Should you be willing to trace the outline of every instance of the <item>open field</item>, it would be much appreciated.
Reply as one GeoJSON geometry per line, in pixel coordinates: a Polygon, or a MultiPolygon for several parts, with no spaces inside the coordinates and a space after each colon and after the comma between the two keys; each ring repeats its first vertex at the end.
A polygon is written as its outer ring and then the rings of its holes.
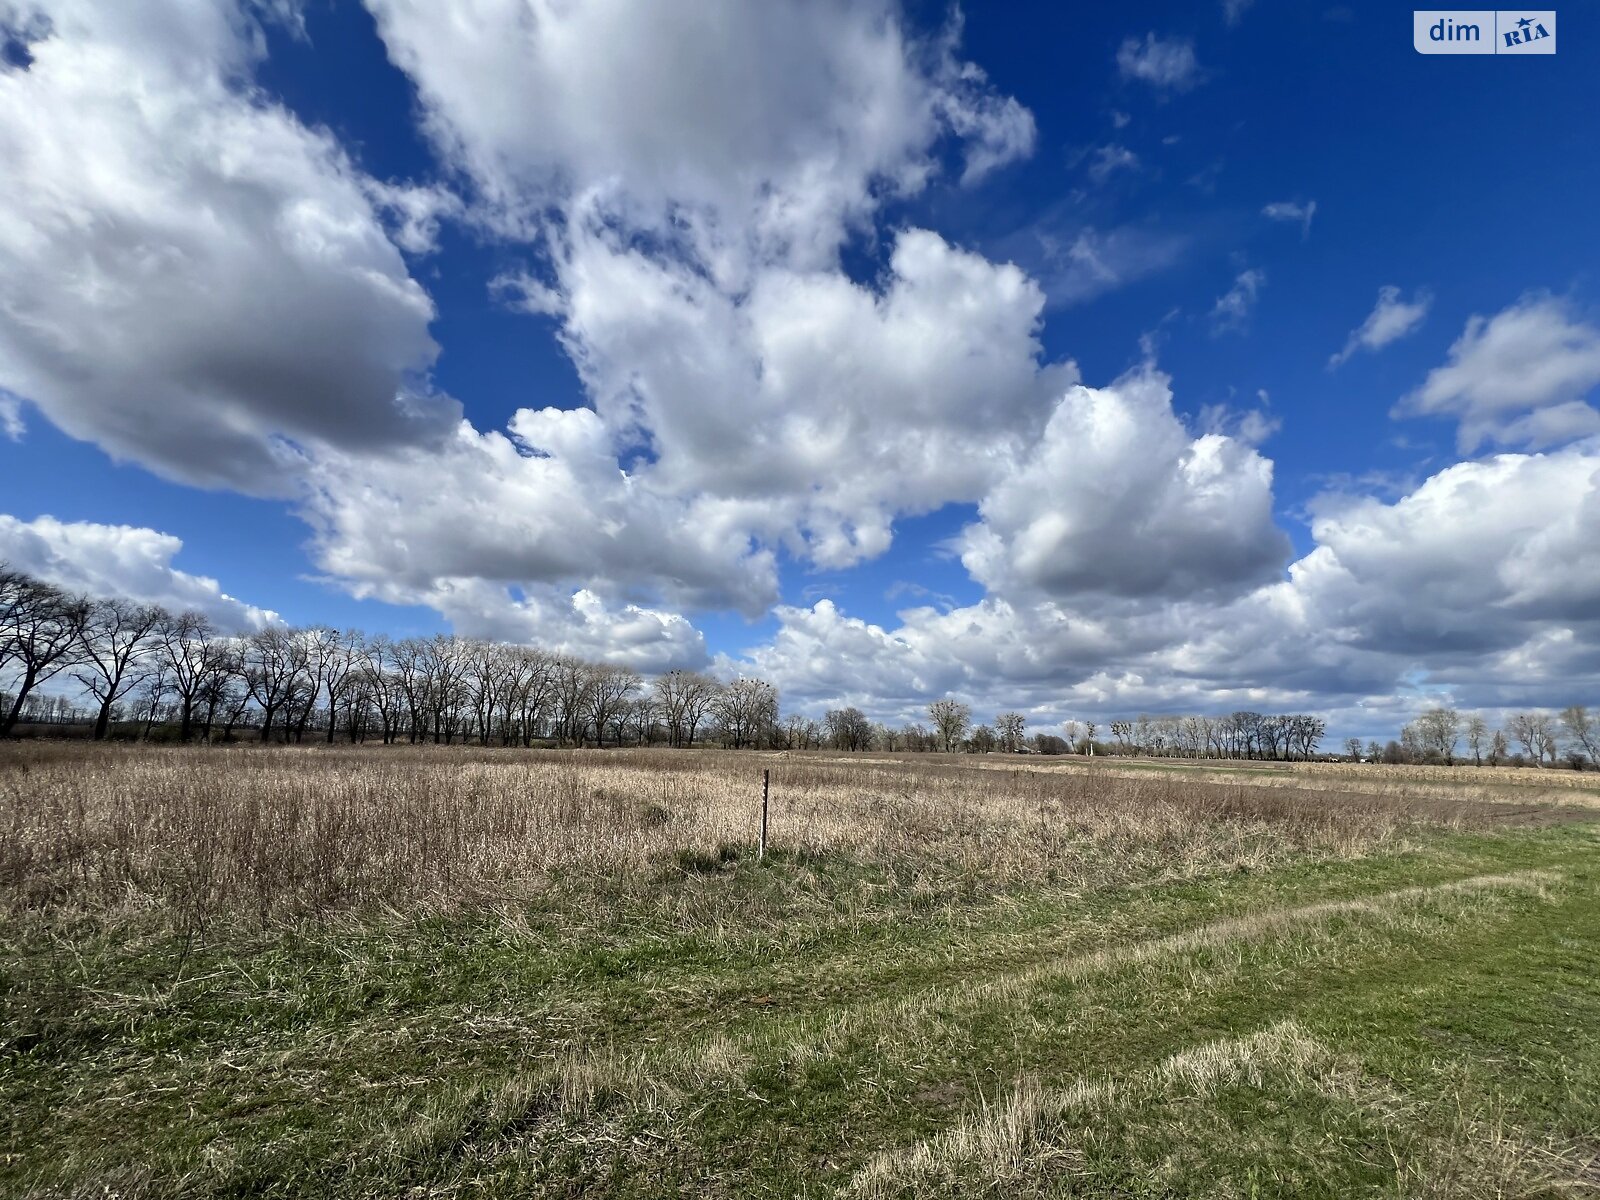
{"type": "Polygon", "coordinates": [[[386,748],[164,748],[0,745],[0,901],[5,1007],[0,1059],[0,1194],[24,1196],[1028,1195],[1047,1196],[1561,1196],[1600,1194],[1600,801],[1566,773],[1239,768],[983,758],[386,748]],[[762,769],[771,769],[773,851],[758,863],[753,846],[762,769]]]}
{"type": "MultiPolygon", "coordinates": [[[[1178,772],[1185,778],[1213,782],[1285,787],[1301,791],[1355,791],[1368,795],[1405,797],[1572,804],[1600,807],[1600,772],[1533,768],[1364,764],[1337,762],[1198,760],[1175,758],[1103,758],[1092,761],[1075,755],[1056,758],[1021,759],[1027,769],[1050,771],[1178,772]]],[[[994,755],[979,764],[990,769],[1017,769],[1016,760],[994,755]]]]}

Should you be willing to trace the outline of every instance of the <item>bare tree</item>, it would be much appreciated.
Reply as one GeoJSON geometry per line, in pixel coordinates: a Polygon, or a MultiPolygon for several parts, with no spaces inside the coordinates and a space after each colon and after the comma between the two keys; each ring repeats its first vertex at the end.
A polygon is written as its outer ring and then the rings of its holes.
{"type": "Polygon", "coordinates": [[[0,560],[0,670],[4,670],[8,663],[16,656],[18,647],[18,624],[21,611],[32,596],[34,581],[27,575],[10,567],[4,560],[0,560]]]}
{"type": "Polygon", "coordinates": [[[523,746],[529,746],[549,708],[555,684],[555,659],[540,649],[518,646],[514,652],[512,685],[507,704],[515,706],[517,730],[523,746]]]}
{"type": "Polygon", "coordinates": [[[241,647],[242,672],[248,694],[262,710],[263,720],[260,735],[261,742],[270,741],[275,717],[292,701],[301,687],[305,666],[304,643],[296,632],[280,626],[266,626],[245,640],[241,647]]]}
{"type": "Polygon", "coordinates": [[[1417,729],[1424,751],[1434,753],[1445,760],[1447,765],[1453,765],[1453,758],[1460,734],[1461,718],[1456,709],[1436,707],[1426,711],[1418,718],[1417,729]]]}
{"type": "Polygon", "coordinates": [[[337,644],[338,632],[326,626],[314,626],[293,631],[298,645],[302,670],[291,699],[284,710],[292,715],[292,719],[286,719],[285,724],[292,727],[294,741],[301,742],[323,692],[328,661],[337,644]]]}
{"type": "Polygon", "coordinates": [[[467,643],[464,657],[464,683],[469,699],[477,739],[480,745],[487,746],[495,730],[495,724],[513,682],[514,663],[508,645],[483,641],[467,643]]]}
{"type": "Polygon", "coordinates": [[[408,740],[413,744],[425,736],[428,698],[427,644],[419,638],[408,638],[392,644],[389,655],[391,677],[404,699],[406,711],[408,740]]]}
{"type": "Polygon", "coordinates": [[[383,744],[391,744],[394,740],[398,726],[403,694],[393,673],[393,645],[387,636],[379,635],[366,640],[361,658],[356,668],[379,719],[383,744]]]}
{"type": "Polygon", "coordinates": [[[1544,757],[1548,752],[1553,762],[1556,750],[1556,741],[1549,715],[1539,710],[1514,714],[1508,722],[1508,732],[1523,748],[1527,756],[1533,759],[1536,766],[1542,767],[1544,757]]]}
{"type": "Polygon", "coordinates": [[[692,745],[698,729],[722,688],[718,681],[702,673],[674,670],[657,678],[654,683],[654,693],[659,711],[667,726],[669,744],[675,747],[692,745]]]}
{"type": "Polygon", "coordinates": [[[1014,753],[1022,748],[1026,723],[1026,718],[1021,712],[1009,711],[998,715],[995,722],[995,728],[1003,750],[1008,753],[1014,753]]]}
{"type": "MultiPolygon", "coordinates": [[[[241,720],[250,702],[250,693],[244,682],[241,649],[237,642],[220,641],[215,648],[216,652],[208,656],[202,675],[198,703],[204,705],[200,735],[208,743],[212,740],[214,724],[220,714],[224,724],[223,739],[231,736],[233,727],[241,720]]],[[[168,675],[172,674],[169,661],[168,675]]]]}
{"type": "Polygon", "coordinates": [[[1288,719],[1278,715],[1261,715],[1257,723],[1257,732],[1264,757],[1275,760],[1280,757],[1280,748],[1287,749],[1286,742],[1288,731],[1288,719]]]}
{"type": "Polygon", "coordinates": [[[1426,744],[1419,725],[1415,721],[1407,724],[1401,729],[1400,746],[1406,762],[1419,762],[1426,756],[1426,744]]]}
{"type": "Polygon", "coordinates": [[[1474,755],[1475,765],[1482,767],[1482,751],[1487,741],[1489,734],[1487,723],[1481,714],[1477,713],[1468,714],[1466,725],[1466,740],[1474,755]]]}
{"type": "Polygon", "coordinates": [[[1361,740],[1357,737],[1349,737],[1345,743],[1345,751],[1348,758],[1354,762],[1359,762],[1362,757],[1362,745],[1361,740]]]}
{"type": "Polygon", "coordinates": [[[929,707],[929,716],[944,752],[951,753],[957,748],[970,725],[971,711],[969,706],[952,698],[945,698],[933,702],[929,707]]]}
{"type": "Polygon", "coordinates": [[[1252,711],[1237,711],[1229,716],[1234,746],[1234,756],[1249,759],[1257,758],[1259,750],[1265,748],[1262,739],[1262,726],[1265,719],[1262,714],[1252,711]]]}
{"type": "Polygon", "coordinates": [[[591,665],[571,656],[560,656],[553,663],[554,678],[553,695],[556,712],[557,741],[562,742],[569,739],[581,746],[586,739],[588,724],[588,690],[591,685],[592,671],[591,665]]]}
{"type": "Polygon", "coordinates": [[[207,688],[213,683],[218,668],[229,655],[230,646],[217,636],[217,631],[208,617],[197,611],[184,611],[162,625],[162,650],[171,686],[180,706],[180,738],[186,742],[192,739],[195,709],[207,688]]]}
{"type": "Polygon", "coordinates": [[[843,709],[827,711],[824,717],[824,724],[828,731],[829,739],[836,749],[847,751],[869,750],[873,744],[873,727],[867,717],[858,708],[848,707],[843,709]]]}
{"type": "Polygon", "coordinates": [[[735,749],[759,745],[764,734],[778,722],[778,693],[774,686],[761,680],[741,677],[729,684],[719,693],[713,711],[722,727],[724,737],[731,740],[735,749]]]}
{"type": "Polygon", "coordinates": [[[1317,751],[1318,745],[1326,733],[1326,723],[1323,718],[1310,714],[1294,714],[1284,718],[1286,731],[1286,753],[1291,759],[1297,752],[1302,761],[1309,761],[1317,751]]]}
{"type": "Polygon", "coordinates": [[[591,668],[587,699],[588,718],[596,730],[597,742],[603,748],[606,727],[620,716],[625,717],[629,703],[642,687],[643,682],[638,673],[628,668],[612,664],[603,664],[591,668]]]}
{"type": "Polygon", "coordinates": [[[144,678],[162,644],[162,634],[169,618],[161,607],[138,605],[117,598],[90,601],[81,637],[81,649],[71,676],[99,702],[92,737],[101,741],[107,736],[113,706],[144,678]]]}
{"type": "Polygon", "coordinates": [[[1559,739],[1554,721],[1547,718],[1539,731],[1539,747],[1552,766],[1556,763],[1561,748],[1559,739]]]}
{"type": "Polygon", "coordinates": [[[88,601],[0,565],[0,667],[8,667],[16,678],[16,689],[8,710],[0,711],[0,736],[10,735],[32,690],[75,662],[82,649],[81,637],[90,612],[88,601]]]}
{"type": "Polygon", "coordinates": [[[337,709],[361,679],[359,667],[364,658],[364,635],[359,631],[335,632],[335,637],[320,646],[322,686],[327,696],[327,713],[326,742],[331,745],[334,739],[337,709]]]}
{"type": "Polygon", "coordinates": [[[1600,726],[1583,705],[1572,705],[1562,711],[1560,721],[1570,738],[1579,746],[1590,762],[1600,764],[1600,726]]]}
{"type": "Polygon", "coordinates": [[[148,741],[153,726],[164,716],[164,703],[171,690],[169,673],[164,661],[157,659],[153,670],[144,674],[136,694],[135,719],[140,722],[139,740],[148,741]]]}
{"type": "Polygon", "coordinates": [[[658,725],[657,719],[659,714],[658,706],[652,695],[641,695],[632,701],[627,710],[627,727],[637,745],[649,745],[654,743],[658,725]]]}
{"type": "Polygon", "coordinates": [[[421,663],[424,674],[428,714],[431,720],[432,738],[435,743],[453,744],[467,700],[465,677],[469,659],[467,649],[462,640],[440,633],[422,644],[421,663]]]}

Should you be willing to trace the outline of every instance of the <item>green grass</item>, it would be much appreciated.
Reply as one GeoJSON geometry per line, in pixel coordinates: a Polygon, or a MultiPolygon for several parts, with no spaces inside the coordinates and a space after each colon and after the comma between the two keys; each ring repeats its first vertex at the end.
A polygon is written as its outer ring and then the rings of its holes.
{"type": "Polygon", "coordinates": [[[1433,836],[1412,852],[1081,893],[1048,886],[967,897],[847,858],[771,856],[760,865],[735,846],[663,873],[656,905],[616,903],[585,921],[575,889],[465,918],[342,920],[290,929],[234,928],[191,945],[138,927],[12,922],[5,931],[6,1042],[0,1062],[0,1194],[213,1196],[982,1194],[1135,1196],[1572,1195],[1600,1179],[1600,830],[1574,825],[1498,834],[1433,836]],[[724,923],[690,932],[662,916],[674,890],[707,889],[724,923]]]}

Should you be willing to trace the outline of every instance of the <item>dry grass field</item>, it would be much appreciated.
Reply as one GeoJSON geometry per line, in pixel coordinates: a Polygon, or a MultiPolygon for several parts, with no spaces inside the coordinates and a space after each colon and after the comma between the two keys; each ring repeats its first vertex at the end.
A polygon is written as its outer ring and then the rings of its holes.
{"type": "Polygon", "coordinates": [[[0,984],[0,1194],[32,1197],[597,1195],[1562,1196],[1600,1192],[1600,796],[1572,772],[1201,765],[1022,758],[652,751],[558,752],[435,747],[175,748],[37,743],[0,746],[0,984]],[[762,770],[772,771],[770,851],[755,858],[762,770]]]}

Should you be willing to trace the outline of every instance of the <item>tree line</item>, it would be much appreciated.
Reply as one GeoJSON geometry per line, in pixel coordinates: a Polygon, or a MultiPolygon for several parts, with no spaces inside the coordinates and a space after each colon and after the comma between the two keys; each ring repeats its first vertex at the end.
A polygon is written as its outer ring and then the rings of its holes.
{"type": "Polygon", "coordinates": [[[123,599],[76,595],[0,564],[0,737],[12,734],[20,721],[88,724],[97,740],[117,730],[148,738],[158,727],[184,741],[254,737],[261,741],[366,740],[514,745],[723,745],[733,748],[934,750],[937,739],[917,725],[894,730],[849,707],[827,712],[821,721],[798,714],[780,717],[778,688],[756,677],[722,680],[704,672],[673,670],[649,680],[630,668],[526,646],[448,635],[394,639],[319,626],[295,628],[272,624],[244,636],[224,632],[198,611],[176,613],[123,599]],[[80,701],[42,690],[53,679],[76,683],[80,701]]]}
{"type": "MultiPolygon", "coordinates": [[[[1079,754],[1286,760],[1318,758],[1327,723],[1312,714],[1145,715],[1107,722],[1069,720],[1056,731],[1028,731],[1026,715],[1009,710],[976,724],[971,706],[951,697],[933,701],[922,721],[893,726],[873,721],[854,706],[830,710],[820,719],[780,712],[778,688],[759,678],[723,680],[704,672],[673,670],[649,680],[629,667],[523,646],[448,635],[397,639],[329,628],[270,625],[244,636],[223,632],[204,614],[72,593],[0,563],[0,736],[10,735],[21,721],[88,725],[97,740],[118,730],[148,737],[157,727],[185,741],[240,737],[299,742],[307,738],[514,745],[651,745],[860,751],[1079,754]],[[70,679],[80,700],[43,690],[45,683],[70,679]]],[[[1386,746],[1351,738],[1342,747],[1350,760],[1452,764],[1469,755],[1478,765],[1600,762],[1600,724],[1577,704],[1557,714],[1537,710],[1510,715],[1501,729],[1492,729],[1481,715],[1440,707],[1423,713],[1386,746]]]]}
{"type": "MultiPolygon", "coordinates": [[[[1441,707],[1428,709],[1403,727],[1399,738],[1381,746],[1374,740],[1363,751],[1367,760],[1395,764],[1430,764],[1455,765],[1469,755],[1474,765],[1558,766],[1562,763],[1579,771],[1589,764],[1600,763],[1600,721],[1582,704],[1574,704],[1555,714],[1540,709],[1508,714],[1501,729],[1492,727],[1482,714],[1441,707]]],[[[1345,750],[1353,758],[1363,757],[1359,739],[1348,739],[1345,750]]]]}
{"type": "Polygon", "coordinates": [[[76,596],[0,564],[0,677],[12,681],[0,698],[0,736],[8,735],[28,712],[60,719],[79,707],[39,692],[41,685],[61,675],[74,681],[88,700],[93,738],[106,738],[114,721],[132,719],[147,734],[154,725],[174,725],[181,740],[227,738],[246,728],[262,741],[327,739],[531,745],[536,738],[576,745],[663,741],[685,746],[710,733],[735,748],[768,744],[778,723],[778,690],[765,681],[743,678],[725,682],[698,672],[671,671],[649,683],[630,668],[527,647],[447,635],[397,639],[323,627],[293,628],[273,624],[239,637],[222,632],[206,616],[111,598],[76,596]]]}

